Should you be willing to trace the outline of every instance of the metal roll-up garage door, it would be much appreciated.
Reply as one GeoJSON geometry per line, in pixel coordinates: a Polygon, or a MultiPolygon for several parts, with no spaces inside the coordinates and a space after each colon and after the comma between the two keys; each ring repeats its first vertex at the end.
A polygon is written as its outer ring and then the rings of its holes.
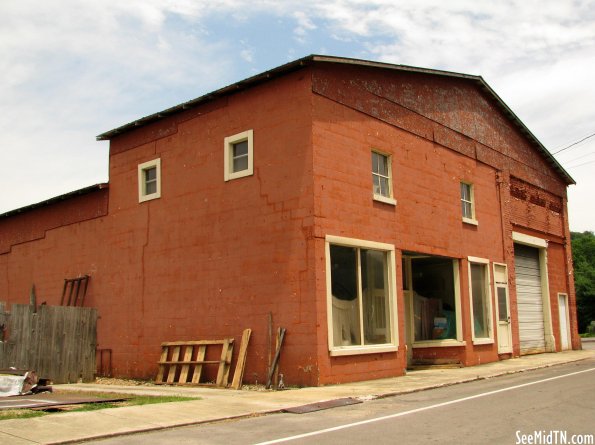
{"type": "Polygon", "coordinates": [[[542,292],[541,274],[539,256],[539,249],[528,246],[515,244],[515,264],[517,305],[519,325],[520,351],[521,355],[545,352],[545,339],[542,292]]]}

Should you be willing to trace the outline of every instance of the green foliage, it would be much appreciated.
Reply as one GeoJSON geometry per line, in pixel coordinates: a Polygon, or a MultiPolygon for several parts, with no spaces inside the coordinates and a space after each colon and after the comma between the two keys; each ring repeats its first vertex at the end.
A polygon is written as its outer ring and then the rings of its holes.
{"type": "Polygon", "coordinates": [[[576,296],[577,298],[577,311],[579,327],[579,332],[585,332],[588,325],[591,321],[595,321],[595,235],[590,230],[582,233],[576,232],[571,232],[571,239],[573,255],[576,296]]]}

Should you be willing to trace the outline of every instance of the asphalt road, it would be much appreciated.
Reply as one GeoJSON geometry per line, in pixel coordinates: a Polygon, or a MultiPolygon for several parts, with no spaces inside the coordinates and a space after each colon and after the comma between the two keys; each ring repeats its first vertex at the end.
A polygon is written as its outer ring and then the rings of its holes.
{"type": "Polygon", "coordinates": [[[404,395],[369,401],[361,404],[304,414],[278,414],[120,437],[87,443],[107,445],[124,444],[246,444],[269,443],[307,444],[358,444],[372,442],[376,444],[417,444],[421,443],[462,444],[572,443],[571,440],[592,443],[595,432],[595,358],[565,365],[404,395]]]}

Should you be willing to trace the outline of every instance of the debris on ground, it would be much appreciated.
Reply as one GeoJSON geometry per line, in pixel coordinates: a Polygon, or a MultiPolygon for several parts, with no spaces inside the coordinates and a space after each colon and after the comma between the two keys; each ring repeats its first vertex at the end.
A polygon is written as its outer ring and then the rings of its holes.
{"type": "Polygon", "coordinates": [[[37,375],[35,371],[27,370],[18,370],[14,368],[0,370],[0,397],[8,397],[13,396],[35,394],[43,392],[52,392],[52,388],[48,379],[40,379],[37,375]]]}

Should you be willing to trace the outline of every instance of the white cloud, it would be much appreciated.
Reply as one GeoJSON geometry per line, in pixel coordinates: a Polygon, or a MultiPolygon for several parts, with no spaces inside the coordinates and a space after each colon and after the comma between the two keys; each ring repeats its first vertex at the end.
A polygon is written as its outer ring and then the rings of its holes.
{"type": "MultiPolygon", "coordinates": [[[[93,141],[96,134],[285,62],[288,56],[328,50],[343,55],[482,75],[546,146],[560,146],[595,130],[595,94],[591,78],[595,68],[595,0],[505,0],[497,2],[479,2],[475,0],[286,0],[282,2],[274,0],[104,0],[97,2],[74,0],[5,0],[0,3],[0,151],[2,155],[0,182],[4,190],[19,183],[18,193],[0,196],[0,212],[35,201],[36,191],[44,198],[107,179],[106,145],[93,141]],[[287,35],[268,35],[261,17],[289,24],[287,35]],[[259,47],[274,41],[276,53],[259,47]]],[[[570,171],[580,184],[570,190],[572,202],[583,203],[594,193],[587,166],[570,171]]],[[[571,209],[581,227],[595,228],[595,215],[571,209]]],[[[576,156],[595,148],[577,148],[576,156]]]]}

